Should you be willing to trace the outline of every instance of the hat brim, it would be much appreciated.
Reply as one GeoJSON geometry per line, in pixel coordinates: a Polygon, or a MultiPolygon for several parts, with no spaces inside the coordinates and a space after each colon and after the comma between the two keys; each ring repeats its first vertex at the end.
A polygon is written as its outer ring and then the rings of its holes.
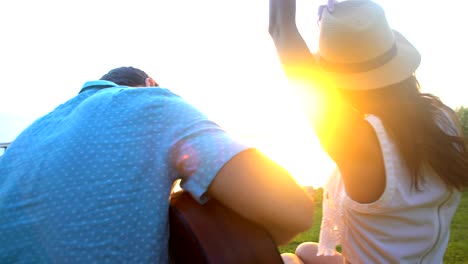
{"type": "Polygon", "coordinates": [[[395,37],[395,41],[397,49],[396,55],[386,63],[379,67],[368,71],[356,73],[344,73],[332,72],[322,69],[324,76],[330,84],[337,88],[352,90],[365,90],[376,89],[400,82],[410,77],[415,72],[419,65],[421,60],[421,56],[415,47],[397,31],[393,30],[395,37]]]}

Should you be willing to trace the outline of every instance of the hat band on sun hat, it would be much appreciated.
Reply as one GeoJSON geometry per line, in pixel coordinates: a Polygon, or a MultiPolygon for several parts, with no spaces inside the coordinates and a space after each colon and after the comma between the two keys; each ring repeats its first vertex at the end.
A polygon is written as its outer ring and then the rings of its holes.
{"type": "Polygon", "coordinates": [[[384,65],[394,58],[397,54],[397,46],[395,42],[390,49],[386,52],[379,56],[373,59],[362,62],[354,63],[338,63],[329,61],[319,55],[318,60],[320,66],[324,69],[330,72],[343,73],[356,73],[369,71],[375,69],[384,65]]]}

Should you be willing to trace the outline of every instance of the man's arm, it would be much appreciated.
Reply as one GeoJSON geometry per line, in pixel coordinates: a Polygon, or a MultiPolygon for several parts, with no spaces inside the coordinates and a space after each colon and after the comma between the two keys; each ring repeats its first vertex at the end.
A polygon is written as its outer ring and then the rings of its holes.
{"type": "Polygon", "coordinates": [[[209,188],[208,193],[226,206],[232,209],[248,219],[262,226],[268,230],[277,244],[282,244],[286,243],[299,233],[307,230],[311,226],[313,217],[313,201],[303,188],[299,186],[285,169],[255,149],[249,149],[238,154],[225,164],[216,176],[209,188]]]}

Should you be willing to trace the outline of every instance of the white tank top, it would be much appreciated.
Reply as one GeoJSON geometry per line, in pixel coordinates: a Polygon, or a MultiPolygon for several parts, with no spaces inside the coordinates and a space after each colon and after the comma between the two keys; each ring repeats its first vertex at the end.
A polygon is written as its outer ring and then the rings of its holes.
{"type": "MultiPolygon", "coordinates": [[[[322,223],[320,235],[318,255],[333,255],[336,245],[342,245],[343,255],[347,263],[442,263],[449,238],[450,224],[460,200],[461,193],[446,186],[431,168],[424,168],[424,180],[420,182],[420,192],[414,190],[411,186],[411,178],[409,172],[404,166],[396,147],[388,136],[380,120],[374,116],[367,116],[367,120],[375,130],[382,149],[386,176],[386,186],[384,192],[378,200],[369,204],[361,204],[352,200],[346,193],[338,170],[331,176],[324,190],[322,223]]],[[[454,135],[456,131],[453,124],[443,125],[447,133],[454,135]]]]}

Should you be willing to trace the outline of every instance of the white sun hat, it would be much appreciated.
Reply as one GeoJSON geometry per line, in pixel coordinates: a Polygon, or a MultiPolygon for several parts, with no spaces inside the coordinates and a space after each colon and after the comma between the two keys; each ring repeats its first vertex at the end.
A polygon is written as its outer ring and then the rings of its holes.
{"type": "Polygon", "coordinates": [[[383,9],[375,3],[369,0],[349,0],[335,3],[329,8],[323,8],[320,21],[319,47],[317,57],[320,67],[329,81],[336,87],[344,89],[363,90],[376,89],[400,82],[411,76],[419,66],[421,58],[419,53],[401,34],[390,27],[386,19],[383,9]]]}

